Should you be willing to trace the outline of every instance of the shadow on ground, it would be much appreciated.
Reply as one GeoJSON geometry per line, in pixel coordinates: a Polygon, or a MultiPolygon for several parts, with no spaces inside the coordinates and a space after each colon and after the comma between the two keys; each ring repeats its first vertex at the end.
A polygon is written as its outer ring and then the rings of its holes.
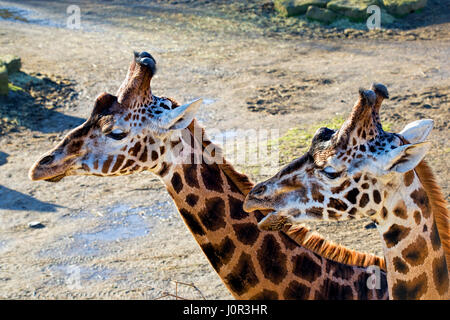
{"type": "Polygon", "coordinates": [[[408,15],[404,18],[400,19],[395,23],[391,26],[400,29],[407,30],[414,29],[419,27],[423,27],[442,24],[450,22],[450,0],[428,0],[426,7],[419,11],[408,15]]]}
{"type": "Polygon", "coordinates": [[[0,151],[0,166],[5,164],[7,163],[7,159],[8,157],[10,155],[4,152],[0,151]]]}
{"type": "Polygon", "coordinates": [[[77,92],[73,89],[74,82],[60,77],[46,76],[39,73],[33,74],[27,74],[22,72],[18,72],[9,76],[9,95],[0,97],[0,136],[10,132],[18,131],[21,128],[25,128],[35,131],[46,133],[60,132],[68,127],[74,127],[84,122],[84,119],[63,114],[56,110],[69,105],[77,98],[77,92]]]}
{"type": "Polygon", "coordinates": [[[14,190],[1,185],[0,186],[0,209],[11,210],[25,210],[29,211],[50,212],[55,212],[58,208],[62,208],[62,206],[52,204],[41,201],[33,197],[14,190]]]}

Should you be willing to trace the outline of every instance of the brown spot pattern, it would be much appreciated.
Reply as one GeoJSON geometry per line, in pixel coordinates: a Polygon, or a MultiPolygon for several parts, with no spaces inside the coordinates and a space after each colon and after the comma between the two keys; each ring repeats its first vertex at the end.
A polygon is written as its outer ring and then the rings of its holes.
{"type": "Polygon", "coordinates": [[[139,152],[141,148],[141,146],[140,142],[137,142],[133,147],[129,149],[129,154],[133,156],[137,156],[137,155],[139,152]]]}
{"type": "Polygon", "coordinates": [[[413,215],[415,221],[417,225],[419,225],[421,221],[421,213],[419,211],[415,211],[413,215]]]}
{"type": "Polygon", "coordinates": [[[193,207],[197,204],[199,197],[196,195],[191,193],[187,195],[185,201],[186,199],[186,203],[190,206],[193,207]]]}
{"type": "Polygon", "coordinates": [[[163,162],[160,170],[158,173],[161,177],[163,177],[168,173],[170,166],[165,162],[163,162]]]}
{"type": "Polygon", "coordinates": [[[417,300],[423,295],[424,295],[427,290],[427,278],[425,272],[410,281],[397,280],[394,284],[392,290],[393,299],[398,300],[417,300]]]}
{"type": "Polygon", "coordinates": [[[250,255],[246,253],[242,253],[236,266],[230,274],[225,277],[225,280],[233,291],[241,295],[246,292],[251,288],[255,286],[259,281],[250,255]]]}
{"type": "Polygon", "coordinates": [[[222,189],[223,182],[220,174],[220,170],[217,164],[215,162],[214,164],[206,165],[202,164],[200,168],[201,172],[202,179],[204,183],[206,189],[218,192],[223,192],[223,187],[222,189]]]}
{"type": "Polygon", "coordinates": [[[393,224],[383,235],[384,240],[388,248],[392,248],[393,247],[402,240],[407,237],[411,229],[397,224],[393,224]]]}
{"type": "Polygon", "coordinates": [[[369,195],[366,193],[364,193],[361,198],[359,204],[360,207],[363,208],[368,204],[369,200],[369,195]]]}
{"type": "Polygon", "coordinates": [[[342,192],[344,190],[350,186],[351,182],[348,178],[347,180],[345,180],[342,184],[337,187],[332,188],[331,190],[333,194],[342,192]]]}
{"type": "Polygon", "coordinates": [[[228,196],[228,201],[230,209],[230,214],[231,218],[238,220],[244,219],[244,218],[248,217],[249,214],[243,210],[243,201],[235,198],[231,196],[228,196]]]}
{"type": "Polygon", "coordinates": [[[313,200],[321,203],[324,201],[324,197],[322,193],[320,192],[321,188],[318,184],[314,183],[312,183],[311,186],[311,192],[312,198],[313,200]]]}
{"type": "Polygon", "coordinates": [[[350,203],[355,204],[356,204],[357,195],[359,194],[359,190],[356,188],[355,188],[351,190],[345,195],[345,197],[350,203]]]}
{"type": "Polygon", "coordinates": [[[348,208],[347,204],[343,201],[339,199],[334,198],[330,198],[329,201],[328,206],[337,210],[338,211],[344,211],[348,208]]]}
{"type": "Polygon", "coordinates": [[[433,280],[436,288],[439,293],[439,294],[444,295],[449,289],[449,278],[447,264],[445,258],[445,256],[442,256],[435,259],[432,264],[433,272],[433,280]]]}
{"type": "Polygon", "coordinates": [[[395,271],[403,274],[407,274],[409,270],[409,268],[407,264],[399,257],[394,257],[393,259],[393,263],[394,269],[395,271]]]}
{"type": "Polygon", "coordinates": [[[411,193],[411,197],[416,205],[420,208],[424,217],[427,218],[430,216],[431,212],[429,201],[428,197],[424,189],[421,188],[411,193]]]}
{"type": "Polygon", "coordinates": [[[148,161],[147,160],[147,148],[145,145],[144,150],[141,155],[139,159],[139,161],[144,162],[148,161]]]}
{"type": "Polygon", "coordinates": [[[180,213],[191,232],[196,235],[201,235],[199,236],[205,235],[205,232],[203,228],[200,224],[196,217],[188,211],[184,209],[179,209],[180,213]]]}
{"type": "Polygon", "coordinates": [[[125,156],[123,155],[118,155],[116,159],[116,161],[111,171],[112,172],[117,172],[115,171],[119,170],[120,166],[122,165],[124,160],[125,160],[125,156]]]}
{"type": "Polygon", "coordinates": [[[438,230],[435,222],[433,222],[433,224],[430,235],[430,238],[433,250],[436,251],[440,249],[441,247],[441,242],[438,230]]]}
{"type": "Polygon", "coordinates": [[[218,272],[224,264],[228,263],[231,259],[235,250],[235,246],[233,242],[229,237],[225,237],[220,244],[216,245],[209,243],[201,246],[205,254],[208,258],[213,267],[218,272]]]}
{"type": "Polygon", "coordinates": [[[185,182],[191,187],[194,188],[198,188],[200,187],[199,184],[197,177],[197,166],[193,164],[185,164],[181,167],[183,168],[185,182]]]}
{"type": "Polygon", "coordinates": [[[316,298],[321,300],[325,299],[334,300],[353,300],[353,294],[352,290],[350,286],[341,284],[330,279],[326,279],[323,283],[320,292],[316,292],[316,298]]]}
{"type": "Polygon", "coordinates": [[[296,281],[292,281],[285,290],[283,294],[284,298],[288,300],[307,300],[309,296],[310,292],[310,288],[296,281]]]}
{"type": "Polygon", "coordinates": [[[273,235],[269,234],[266,235],[260,248],[257,253],[257,257],[262,270],[265,277],[273,282],[273,283],[278,284],[283,280],[287,273],[286,263],[287,261],[286,255],[283,253],[279,244],[273,235]]]}
{"type": "Polygon", "coordinates": [[[405,219],[407,218],[407,210],[405,202],[402,200],[400,200],[396,205],[395,209],[393,211],[394,215],[400,218],[405,219]]]}
{"type": "Polygon", "coordinates": [[[417,266],[423,264],[428,254],[427,244],[424,238],[420,236],[419,235],[417,239],[416,240],[403,250],[402,251],[402,255],[405,260],[412,266],[417,266]]]}
{"type": "Polygon", "coordinates": [[[234,231],[236,234],[238,240],[244,244],[249,245],[251,245],[255,243],[258,238],[260,231],[258,227],[255,224],[251,223],[243,223],[241,224],[234,224],[233,227],[234,231]]]}
{"type": "Polygon", "coordinates": [[[104,174],[108,173],[108,171],[112,161],[113,161],[114,157],[115,156],[110,155],[104,163],[102,167],[102,171],[104,174]]]}
{"type": "Polygon", "coordinates": [[[317,207],[310,207],[312,208],[307,208],[305,211],[306,215],[315,218],[319,218],[323,217],[323,208],[317,207]]]}
{"type": "Polygon", "coordinates": [[[173,187],[176,193],[178,193],[183,189],[183,185],[181,177],[179,173],[175,172],[172,177],[171,180],[172,187],[173,187]]]}
{"type": "Polygon", "coordinates": [[[292,257],[293,267],[293,273],[301,278],[311,282],[315,281],[322,273],[321,266],[316,263],[313,259],[306,254],[302,254],[292,257]]]}
{"type": "Polygon", "coordinates": [[[219,197],[213,197],[205,201],[205,208],[199,213],[199,217],[203,225],[209,230],[215,231],[219,229],[225,227],[226,223],[225,222],[225,204],[224,200],[219,197]]]}
{"type": "Polygon", "coordinates": [[[414,180],[414,177],[415,175],[413,170],[409,170],[411,171],[406,172],[404,176],[404,183],[406,187],[410,186],[414,180]]]}
{"type": "Polygon", "coordinates": [[[270,291],[270,290],[265,289],[260,293],[259,293],[249,299],[252,300],[278,300],[279,298],[278,293],[274,291],[270,291]]]}
{"type": "Polygon", "coordinates": [[[378,190],[374,190],[373,193],[373,198],[375,203],[378,204],[381,202],[381,195],[379,191],[378,190]]]}
{"type": "Polygon", "coordinates": [[[152,161],[156,161],[158,158],[159,157],[157,152],[154,150],[151,152],[151,157],[152,161]]]}

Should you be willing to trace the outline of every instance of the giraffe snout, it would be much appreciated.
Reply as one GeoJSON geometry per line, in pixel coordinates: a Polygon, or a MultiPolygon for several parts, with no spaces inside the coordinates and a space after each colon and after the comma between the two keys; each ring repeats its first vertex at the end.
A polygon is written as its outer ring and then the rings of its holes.
{"type": "Polygon", "coordinates": [[[58,148],[50,153],[42,156],[34,164],[29,171],[29,178],[33,181],[44,180],[53,182],[61,180],[65,176],[67,171],[70,167],[73,161],[61,153],[58,148]]]}
{"type": "Polygon", "coordinates": [[[271,208],[269,208],[265,205],[265,201],[263,199],[264,195],[267,190],[267,186],[263,184],[259,184],[254,187],[248,194],[244,202],[243,209],[247,212],[252,212],[258,210],[271,210],[271,208]]]}

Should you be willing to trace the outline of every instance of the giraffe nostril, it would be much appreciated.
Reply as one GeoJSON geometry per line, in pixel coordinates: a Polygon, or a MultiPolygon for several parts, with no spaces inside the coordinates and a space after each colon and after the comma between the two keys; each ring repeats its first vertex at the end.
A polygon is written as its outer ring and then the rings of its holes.
{"type": "Polygon", "coordinates": [[[48,156],[46,156],[40,160],[39,165],[47,165],[53,162],[54,158],[54,156],[50,155],[48,156]]]}
{"type": "Polygon", "coordinates": [[[262,185],[258,186],[253,190],[252,195],[255,196],[259,196],[261,195],[266,191],[267,187],[265,185],[262,185]]]}

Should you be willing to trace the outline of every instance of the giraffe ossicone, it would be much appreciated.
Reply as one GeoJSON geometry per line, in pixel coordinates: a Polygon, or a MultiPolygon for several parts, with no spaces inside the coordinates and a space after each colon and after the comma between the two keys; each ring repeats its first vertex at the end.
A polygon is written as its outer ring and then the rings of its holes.
{"type": "Polygon", "coordinates": [[[358,100],[348,118],[339,130],[320,128],[313,138],[309,151],[289,164],[271,178],[255,186],[246,197],[244,208],[247,212],[266,210],[271,212],[259,224],[260,228],[266,230],[281,230],[287,224],[294,225],[306,220],[344,220],[367,217],[374,221],[381,235],[386,261],[390,297],[394,299],[446,299],[450,298],[448,262],[450,255],[450,217],[444,197],[429,167],[423,159],[431,146],[430,142],[426,140],[433,127],[433,121],[429,119],[418,120],[407,125],[399,134],[384,132],[380,121],[379,112],[382,101],[389,96],[386,87],[380,84],[374,84],[371,90],[360,90],[358,100]]]}
{"type": "Polygon", "coordinates": [[[153,96],[150,84],[156,69],[155,59],[148,53],[136,53],[124,81],[115,96],[104,92],[97,98],[92,113],[85,123],[69,132],[60,143],[40,158],[32,167],[29,175],[32,180],[58,181],[67,176],[74,175],[117,176],[149,170],[160,178],[174,201],[184,221],[212,266],[235,298],[246,299],[387,299],[386,273],[382,270],[374,276],[373,265],[384,266],[382,258],[334,246],[317,236],[313,237],[307,228],[298,228],[289,232],[289,236],[282,232],[269,232],[258,229],[257,224],[264,217],[263,213],[247,214],[242,207],[245,197],[253,185],[246,176],[235,171],[222,156],[221,150],[205,137],[204,131],[193,118],[201,103],[201,99],[182,107],[173,99],[153,96]],[[328,259],[300,245],[298,241],[306,238],[322,243],[339,259],[328,259]],[[380,286],[369,287],[367,281],[377,276],[380,286]]]}

